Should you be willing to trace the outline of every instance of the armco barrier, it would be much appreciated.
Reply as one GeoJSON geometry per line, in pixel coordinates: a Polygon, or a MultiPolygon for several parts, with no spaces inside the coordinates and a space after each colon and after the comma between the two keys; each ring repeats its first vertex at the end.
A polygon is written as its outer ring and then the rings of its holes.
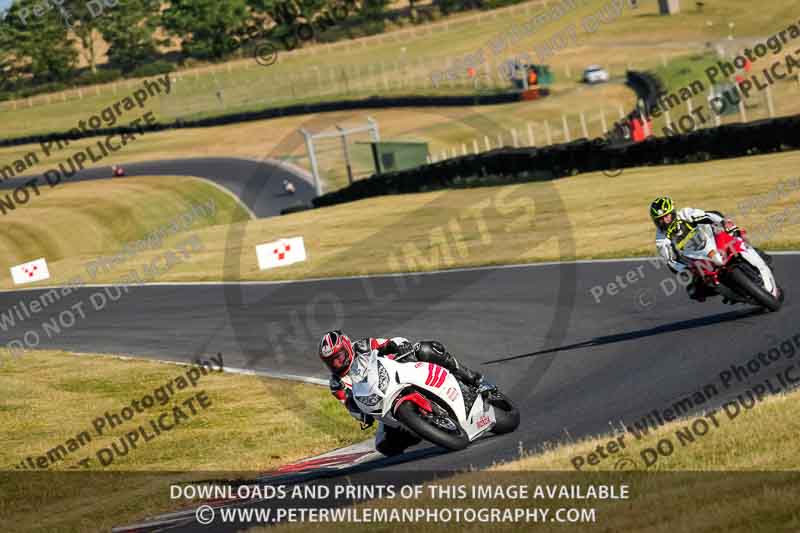
{"type": "Polygon", "coordinates": [[[347,187],[315,198],[312,203],[317,207],[332,205],[380,195],[417,192],[452,187],[482,186],[551,179],[586,172],[720,159],[779,151],[800,149],[800,115],[796,115],[742,124],[737,123],[670,137],[652,137],[640,143],[618,146],[583,139],[543,148],[498,149],[480,154],[458,157],[412,169],[382,174],[358,181],[347,187]]]}
{"type": "MultiPolygon", "coordinates": [[[[375,96],[363,99],[301,104],[226,115],[195,120],[187,120],[179,119],[172,123],[158,123],[137,128],[125,126],[92,130],[88,132],[64,132],[35,135],[0,140],[0,146],[16,146],[47,141],[69,140],[126,133],[140,133],[182,128],[199,128],[226,125],[235,123],[291,116],[337,111],[407,107],[438,107],[495,105],[520,101],[520,94],[515,92],[497,94],[452,96],[409,96],[381,97],[375,96]]],[[[549,93],[548,89],[540,89],[540,94],[546,97],[549,93]]]]}

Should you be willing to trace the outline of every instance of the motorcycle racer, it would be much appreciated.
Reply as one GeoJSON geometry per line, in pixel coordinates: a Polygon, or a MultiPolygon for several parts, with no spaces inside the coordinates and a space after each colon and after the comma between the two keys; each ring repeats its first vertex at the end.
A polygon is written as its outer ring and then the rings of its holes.
{"type": "MultiPolygon", "coordinates": [[[[683,260],[668,235],[670,228],[674,227],[677,222],[683,222],[693,227],[699,224],[710,224],[715,233],[725,231],[733,236],[740,237],[746,240],[746,232],[738,227],[735,223],[717,211],[707,211],[688,207],[676,209],[671,198],[665,196],[657,198],[650,205],[650,215],[656,228],[656,248],[659,254],[666,262],[671,271],[676,274],[687,270],[692,275],[692,279],[686,288],[688,294],[691,299],[702,302],[708,297],[716,295],[717,291],[705,283],[701,277],[692,272],[683,260]]],[[[753,247],[770,267],[772,260],[770,256],[757,248],[753,247]]]]}
{"type": "MultiPolygon", "coordinates": [[[[353,378],[359,379],[366,370],[371,351],[377,350],[379,357],[412,362],[420,361],[436,364],[447,369],[459,380],[468,385],[476,387],[479,394],[496,390],[495,386],[486,381],[482,375],[463,366],[446,349],[444,345],[437,341],[425,341],[412,344],[409,340],[403,337],[383,338],[364,338],[354,342],[340,330],[333,330],[324,334],[320,341],[318,355],[331,372],[330,389],[333,395],[345,406],[352,417],[362,423],[362,430],[370,427],[374,422],[373,417],[360,411],[353,398],[352,391],[353,378]]],[[[406,430],[393,428],[380,423],[375,440],[375,449],[385,455],[389,456],[401,453],[408,447],[418,443],[420,439],[406,430]]]]}

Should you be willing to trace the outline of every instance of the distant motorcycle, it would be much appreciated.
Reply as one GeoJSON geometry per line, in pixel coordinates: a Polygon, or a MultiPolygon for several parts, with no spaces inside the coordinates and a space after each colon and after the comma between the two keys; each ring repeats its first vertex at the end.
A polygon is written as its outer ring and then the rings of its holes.
{"type": "Polygon", "coordinates": [[[359,409],[391,427],[403,427],[425,440],[451,450],[460,450],[487,432],[499,434],[513,432],[520,424],[520,415],[518,410],[505,395],[497,391],[478,394],[475,388],[460,382],[444,368],[433,363],[396,360],[379,357],[377,350],[373,350],[362,379],[354,381],[352,389],[355,401],[359,409]]]}
{"type": "Polygon", "coordinates": [[[703,278],[708,286],[713,287],[725,298],[731,301],[757,305],[772,311],[779,311],[784,300],[783,290],[778,284],[771,269],[756,250],[742,237],[733,236],[724,231],[714,232],[709,224],[700,224],[693,227],[682,221],[677,221],[675,227],[670,229],[667,235],[683,257],[689,260],[690,267],[703,278]]]}

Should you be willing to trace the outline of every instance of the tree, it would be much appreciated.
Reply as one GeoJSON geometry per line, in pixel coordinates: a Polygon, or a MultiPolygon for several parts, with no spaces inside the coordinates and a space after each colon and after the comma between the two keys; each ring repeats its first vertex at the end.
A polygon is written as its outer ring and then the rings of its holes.
{"type": "Polygon", "coordinates": [[[84,0],[65,0],[62,5],[55,4],[55,8],[69,26],[81,45],[81,51],[93,74],[97,72],[97,49],[96,45],[99,34],[100,23],[97,17],[93,16],[88,7],[88,2],[84,0]]]}
{"type": "Polygon", "coordinates": [[[163,26],[173,35],[181,39],[182,49],[185,56],[203,59],[220,59],[234,51],[240,46],[237,37],[245,31],[249,15],[246,0],[171,0],[170,5],[162,14],[163,26]]]}
{"type": "Polygon", "coordinates": [[[303,31],[305,36],[310,27],[312,38],[318,37],[318,33],[331,25],[315,20],[318,15],[322,15],[324,10],[330,11],[333,4],[330,0],[248,0],[248,4],[253,14],[253,18],[258,20],[261,27],[270,27],[268,37],[273,40],[283,42],[290,50],[299,44],[298,31],[303,31]],[[304,29],[299,30],[302,25],[304,29]]]}
{"type": "Polygon", "coordinates": [[[385,19],[386,11],[387,6],[390,4],[390,0],[362,0],[360,14],[363,20],[376,21],[385,19]]]}
{"type": "Polygon", "coordinates": [[[5,18],[6,12],[0,13],[0,92],[4,92],[11,89],[11,81],[13,74],[13,51],[11,44],[10,32],[5,18]]]}
{"type": "Polygon", "coordinates": [[[111,64],[127,73],[142,65],[150,62],[155,59],[158,54],[158,45],[167,44],[157,39],[155,35],[160,23],[160,7],[161,3],[157,0],[128,0],[119,3],[113,8],[113,12],[99,16],[94,20],[99,21],[99,28],[104,40],[108,43],[109,47],[107,54],[111,64]]]}
{"type": "Polygon", "coordinates": [[[8,43],[7,55],[11,55],[12,76],[32,79],[34,83],[39,83],[68,80],[74,73],[78,57],[74,40],[69,37],[68,28],[58,10],[51,9],[40,16],[34,16],[34,6],[38,6],[41,0],[20,0],[11,6],[3,24],[7,31],[4,38],[8,43]]]}

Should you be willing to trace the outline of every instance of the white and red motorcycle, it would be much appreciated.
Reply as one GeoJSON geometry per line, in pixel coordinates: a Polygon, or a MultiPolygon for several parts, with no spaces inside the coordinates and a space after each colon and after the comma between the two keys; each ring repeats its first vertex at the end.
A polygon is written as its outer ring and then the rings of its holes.
{"type": "Polygon", "coordinates": [[[731,235],[724,231],[715,232],[709,224],[699,224],[693,227],[682,221],[677,221],[673,227],[668,231],[668,235],[682,257],[689,260],[690,268],[702,277],[706,284],[716,289],[722,296],[730,301],[757,305],[772,311],[779,311],[784,299],[783,291],[775,279],[774,274],[758,252],[742,237],[731,235]]]}
{"type": "Polygon", "coordinates": [[[359,409],[391,427],[403,427],[423,439],[450,450],[459,450],[488,432],[499,434],[511,432],[518,427],[520,420],[519,412],[500,391],[478,394],[474,388],[462,383],[443,367],[432,363],[394,360],[378,356],[377,350],[373,350],[365,369],[360,373],[361,379],[353,382],[352,390],[354,399],[359,409]]]}

